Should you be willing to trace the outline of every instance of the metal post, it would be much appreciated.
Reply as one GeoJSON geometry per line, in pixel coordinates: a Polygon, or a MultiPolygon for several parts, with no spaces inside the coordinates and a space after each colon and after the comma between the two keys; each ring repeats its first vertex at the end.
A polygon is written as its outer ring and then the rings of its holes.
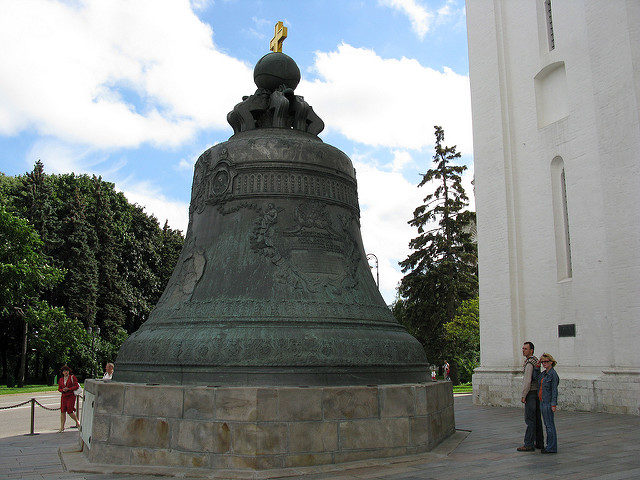
{"type": "Polygon", "coordinates": [[[96,378],[99,376],[99,372],[97,364],[97,353],[95,347],[96,336],[100,334],[100,327],[94,327],[96,328],[88,327],[88,331],[92,336],[92,348],[93,362],[92,373],[96,378]]]}
{"type": "Polygon", "coordinates": [[[35,402],[35,398],[31,398],[30,402],[31,404],[31,414],[30,433],[27,435],[36,435],[34,432],[34,424],[35,402]]]}
{"type": "Polygon", "coordinates": [[[92,334],[92,357],[93,362],[92,369],[92,374],[95,375],[95,364],[96,360],[95,349],[95,334],[92,334]]]}

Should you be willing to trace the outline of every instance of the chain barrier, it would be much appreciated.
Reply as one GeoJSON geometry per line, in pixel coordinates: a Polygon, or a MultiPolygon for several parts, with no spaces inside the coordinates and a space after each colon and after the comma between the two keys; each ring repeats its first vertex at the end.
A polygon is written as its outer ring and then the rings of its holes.
{"type": "Polygon", "coordinates": [[[22,406],[30,402],[32,400],[28,400],[26,401],[15,405],[0,407],[0,410],[15,408],[22,406]]]}
{"type": "Polygon", "coordinates": [[[54,408],[47,407],[43,405],[36,400],[34,398],[35,404],[36,404],[42,408],[49,411],[59,411],[60,409],[60,407],[54,408]]]}
{"type": "MultiPolygon", "coordinates": [[[[34,433],[35,419],[35,405],[37,405],[45,410],[50,411],[60,411],[61,407],[52,408],[46,406],[42,404],[34,398],[25,401],[14,405],[0,407],[0,410],[3,410],[20,407],[27,404],[31,403],[31,418],[30,433],[25,435],[37,435],[37,433],[34,433]]],[[[80,409],[80,396],[76,396],[76,411],[79,415],[80,409]]]]}

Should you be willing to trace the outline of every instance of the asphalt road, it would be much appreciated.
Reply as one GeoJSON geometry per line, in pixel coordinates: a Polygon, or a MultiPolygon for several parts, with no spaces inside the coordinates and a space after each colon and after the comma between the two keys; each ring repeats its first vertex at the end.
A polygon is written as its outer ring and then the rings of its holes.
{"type": "MultiPolygon", "coordinates": [[[[0,396],[0,438],[3,438],[30,433],[31,409],[31,403],[19,407],[7,409],[2,408],[24,402],[33,398],[46,407],[51,408],[60,408],[60,394],[56,391],[44,392],[25,393],[5,395],[0,396]]],[[[59,428],[60,424],[60,410],[54,411],[45,410],[36,404],[34,412],[34,433],[56,432],[59,428]]],[[[75,424],[71,417],[67,416],[65,427],[67,429],[75,424]]]]}

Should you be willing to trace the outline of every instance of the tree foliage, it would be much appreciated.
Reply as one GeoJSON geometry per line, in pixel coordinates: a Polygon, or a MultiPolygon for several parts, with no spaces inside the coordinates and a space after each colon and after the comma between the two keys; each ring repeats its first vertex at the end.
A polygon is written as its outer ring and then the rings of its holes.
{"type": "Polygon", "coordinates": [[[0,314],[5,317],[29,305],[42,289],[51,287],[60,282],[65,272],[51,266],[41,251],[43,244],[34,228],[25,220],[9,213],[4,206],[0,205],[0,314]]]}
{"type": "MultiPolygon", "coordinates": [[[[462,156],[455,147],[443,146],[444,132],[441,127],[435,126],[435,151],[432,167],[423,175],[418,187],[429,186],[434,189],[414,211],[413,217],[408,223],[417,228],[418,235],[410,241],[411,254],[400,264],[404,274],[398,290],[399,296],[393,308],[394,313],[400,322],[423,343],[429,362],[441,365],[449,356],[447,339],[443,325],[455,318],[459,303],[477,296],[477,249],[471,238],[470,226],[475,220],[475,214],[467,209],[468,199],[461,182],[461,175],[468,167],[454,163],[462,156]]],[[[452,362],[452,378],[456,379],[456,363],[452,362]]]]}
{"type": "MultiPolygon", "coordinates": [[[[4,333],[13,330],[17,331],[16,339],[18,356],[17,365],[17,381],[19,386],[24,386],[26,365],[28,326],[28,317],[47,307],[46,302],[39,301],[39,296],[42,291],[51,288],[62,280],[64,272],[50,265],[47,258],[41,251],[43,246],[39,236],[26,220],[15,216],[6,211],[5,207],[0,204],[0,317],[2,321],[4,333]]],[[[7,335],[3,335],[0,345],[8,347],[9,341],[7,335]]],[[[7,355],[2,355],[3,367],[7,362],[7,355]]]]}
{"type": "Polygon", "coordinates": [[[3,214],[22,230],[12,233],[3,219],[2,229],[6,239],[2,245],[3,271],[0,280],[0,307],[3,322],[0,334],[0,354],[2,358],[2,381],[19,378],[20,350],[24,337],[29,345],[26,364],[27,376],[33,380],[48,380],[61,364],[68,362],[80,376],[89,374],[106,361],[113,361],[121,342],[144,322],[159,298],[173,270],[183,244],[183,234],[165,224],[162,229],[155,217],[146,214],[140,206],[129,203],[123,194],[116,191],[113,184],[94,176],[69,174],[57,175],[45,174],[42,162],[38,161],[31,172],[15,177],[0,174],[0,203],[3,214]],[[23,323],[17,320],[14,307],[22,304],[23,323]],[[21,271],[24,277],[22,288],[14,288],[21,271]],[[19,242],[9,235],[22,236],[19,242]],[[86,332],[91,326],[93,334],[86,332]]]}
{"type": "Polygon", "coordinates": [[[479,306],[478,297],[461,302],[456,315],[453,320],[443,325],[447,341],[447,349],[450,356],[457,366],[459,379],[461,383],[470,382],[474,370],[477,366],[479,362],[480,345],[479,322],[479,306]]]}

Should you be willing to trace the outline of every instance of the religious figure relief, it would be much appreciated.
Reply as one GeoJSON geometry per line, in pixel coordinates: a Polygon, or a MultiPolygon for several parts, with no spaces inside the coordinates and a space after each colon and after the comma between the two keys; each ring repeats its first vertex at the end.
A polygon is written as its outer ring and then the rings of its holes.
{"type": "Polygon", "coordinates": [[[277,208],[270,202],[257,219],[249,239],[252,250],[268,259],[276,268],[274,275],[275,282],[287,287],[288,295],[296,296],[316,293],[345,301],[347,296],[357,285],[357,270],[360,259],[360,254],[351,227],[353,215],[339,215],[335,218],[340,228],[334,228],[334,222],[326,205],[320,202],[302,202],[296,208],[287,223],[292,224],[291,228],[284,228],[280,218],[284,210],[277,208]]]}
{"type": "Polygon", "coordinates": [[[228,151],[224,147],[219,154],[219,159],[213,168],[211,165],[211,150],[208,151],[196,162],[192,192],[192,198],[190,206],[190,214],[194,212],[201,213],[206,205],[213,205],[227,201],[231,198],[233,181],[236,173],[234,168],[228,159],[228,151]]]}
{"type": "Polygon", "coordinates": [[[188,254],[176,268],[177,272],[177,277],[176,281],[170,281],[167,288],[158,302],[158,306],[168,303],[171,305],[176,305],[190,299],[194,289],[204,272],[206,261],[205,252],[200,248],[196,247],[194,236],[189,236],[186,240],[183,248],[183,252],[189,252],[188,254]]]}
{"type": "Polygon", "coordinates": [[[254,251],[258,251],[276,265],[283,259],[279,253],[274,243],[274,226],[277,222],[278,216],[278,211],[272,203],[268,203],[266,210],[258,220],[250,236],[250,243],[251,247],[254,251]]]}
{"type": "Polygon", "coordinates": [[[194,170],[194,176],[190,206],[190,214],[194,211],[201,213],[206,201],[205,194],[205,186],[210,175],[210,159],[211,153],[209,149],[200,156],[196,162],[194,170]]]}
{"type": "Polygon", "coordinates": [[[227,120],[234,130],[234,134],[248,130],[252,130],[256,128],[256,119],[260,114],[268,109],[270,101],[270,93],[267,89],[258,88],[254,94],[250,96],[242,96],[243,101],[237,104],[232,111],[228,113],[227,120]]]}
{"type": "Polygon", "coordinates": [[[295,96],[295,102],[293,102],[291,110],[293,111],[294,120],[293,127],[294,129],[304,131],[317,136],[324,128],[324,123],[316,113],[314,112],[312,107],[306,102],[302,96],[295,96]]]}
{"type": "Polygon", "coordinates": [[[234,134],[260,128],[282,128],[298,130],[317,136],[324,128],[324,123],[308,104],[302,96],[295,95],[294,91],[300,80],[300,72],[298,67],[290,57],[279,52],[274,52],[263,57],[256,66],[254,72],[254,80],[258,88],[253,95],[242,97],[243,101],[237,104],[232,111],[228,113],[227,120],[234,130],[234,134]]]}
{"type": "Polygon", "coordinates": [[[272,120],[272,126],[278,128],[289,128],[289,111],[290,103],[287,94],[293,95],[293,90],[287,88],[283,86],[281,86],[271,94],[269,109],[272,120]]]}
{"type": "Polygon", "coordinates": [[[234,130],[234,134],[258,128],[289,128],[309,133],[317,136],[324,128],[324,123],[302,96],[294,95],[294,90],[281,84],[276,90],[272,91],[260,88],[252,95],[243,97],[243,101],[237,104],[232,111],[228,113],[227,120],[234,130]]]}

